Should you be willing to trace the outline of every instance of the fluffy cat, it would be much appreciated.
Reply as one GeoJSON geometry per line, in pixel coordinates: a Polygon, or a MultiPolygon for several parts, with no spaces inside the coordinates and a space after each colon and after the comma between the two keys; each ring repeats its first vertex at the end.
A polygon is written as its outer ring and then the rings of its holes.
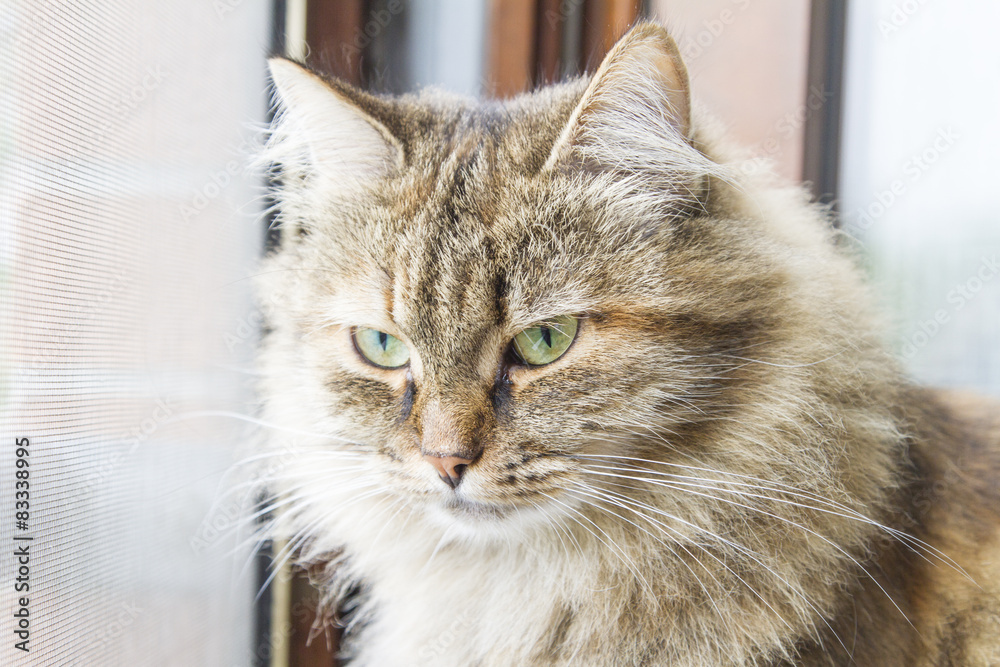
{"type": "Polygon", "coordinates": [[[315,573],[330,609],[344,608],[344,654],[352,666],[705,665],[1000,665],[998,430],[974,406],[910,385],[885,349],[858,272],[826,217],[801,191],[741,175],[714,126],[691,107],[687,74],[674,43],[661,26],[642,22],[617,43],[594,75],[501,102],[473,100],[436,91],[399,97],[375,97],[280,58],[270,64],[281,108],[266,156],[281,169],[276,198],[284,241],[262,269],[260,292],[271,316],[262,354],[264,414],[282,462],[266,480],[278,514],[273,529],[315,573]]]}

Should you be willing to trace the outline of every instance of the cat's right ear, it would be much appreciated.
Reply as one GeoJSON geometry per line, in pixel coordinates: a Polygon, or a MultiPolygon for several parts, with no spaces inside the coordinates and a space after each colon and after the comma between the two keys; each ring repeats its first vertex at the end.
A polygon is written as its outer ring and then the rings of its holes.
{"type": "Polygon", "coordinates": [[[702,175],[716,171],[717,167],[694,147],[689,78],[676,44],[664,28],[654,23],[638,23],[611,49],[589,83],[550,152],[543,171],[556,169],[563,165],[641,175],[662,181],[656,183],[656,189],[675,194],[680,200],[699,190],[696,185],[702,175]]]}
{"type": "Polygon", "coordinates": [[[374,180],[386,176],[402,164],[403,150],[400,143],[381,122],[363,109],[350,95],[346,84],[336,87],[305,67],[287,59],[276,57],[268,61],[280,109],[278,128],[282,135],[281,141],[297,145],[299,155],[286,155],[287,159],[308,157],[308,171],[341,190],[352,190],[364,187],[374,180]]]}

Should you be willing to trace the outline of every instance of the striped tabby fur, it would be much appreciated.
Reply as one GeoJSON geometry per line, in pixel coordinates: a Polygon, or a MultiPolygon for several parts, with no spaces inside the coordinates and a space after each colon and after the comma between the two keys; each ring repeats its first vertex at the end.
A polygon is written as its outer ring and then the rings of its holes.
{"type": "Polygon", "coordinates": [[[346,604],[344,652],[355,666],[702,665],[1000,665],[1000,605],[998,601],[998,453],[996,428],[958,414],[949,400],[909,384],[884,348],[866,289],[824,212],[799,191],[742,174],[716,128],[690,104],[687,76],[672,40],[659,25],[638,24],[612,51],[595,75],[501,102],[472,100],[436,91],[394,98],[371,96],[282,59],[271,61],[281,109],[266,156],[281,168],[277,197],[284,242],[262,271],[261,295],[271,317],[263,351],[265,418],[272,427],[271,454],[282,458],[267,480],[277,514],[273,534],[288,536],[300,561],[314,564],[330,607],[346,604]],[[529,367],[511,361],[510,339],[533,323],[566,314],[580,317],[578,337],[565,355],[547,366],[529,367]],[[351,331],[359,325],[392,334],[410,347],[410,365],[393,370],[368,365],[353,347],[351,331]],[[474,461],[454,491],[422,456],[451,448],[474,461]]]}

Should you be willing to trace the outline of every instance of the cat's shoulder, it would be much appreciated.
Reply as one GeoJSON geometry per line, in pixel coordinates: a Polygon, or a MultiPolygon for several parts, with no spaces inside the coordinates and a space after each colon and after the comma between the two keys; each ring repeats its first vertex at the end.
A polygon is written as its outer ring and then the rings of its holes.
{"type": "Polygon", "coordinates": [[[931,486],[933,502],[924,506],[928,516],[963,505],[968,511],[960,520],[983,528],[1000,518],[1000,479],[1000,399],[962,391],[919,388],[910,391],[909,402],[912,406],[911,422],[915,432],[911,454],[919,472],[931,486]]]}
{"type": "Polygon", "coordinates": [[[932,558],[916,561],[910,587],[916,626],[934,647],[929,665],[1000,665],[1000,400],[963,392],[920,389],[913,395],[919,434],[909,450],[918,476],[911,512],[919,527],[918,534],[950,562],[932,558]]]}

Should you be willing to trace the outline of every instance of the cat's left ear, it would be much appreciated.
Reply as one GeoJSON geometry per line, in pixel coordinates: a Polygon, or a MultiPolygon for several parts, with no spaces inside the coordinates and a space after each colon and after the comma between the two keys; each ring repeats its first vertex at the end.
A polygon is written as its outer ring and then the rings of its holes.
{"type": "Polygon", "coordinates": [[[327,81],[303,66],[283,58],[271,58],[268,63],[281,108],[280,123],[291,123],[292,127],[286,127],[282,140],[304,149],[308,154],[311,169],[340,189],[351,190],[386,175],[403,163],[403,150],[401,144],[377,118],[363,108],[363,94],[345,85],[327,81]]]}
{"type": "Polygon", "coordinates": [[[690,88],[687,71],[674,41],[663,27],[653,23],[638,23],[614,45],[594,75],[550,153],[544,168],[550,169],[573,154],[575,149],[580,149],[590,161],[605,156],[613,161],[623,159],[647,162],[666,147],[674,147],[684,152],[690,151],[691,115],[690,88]]]}

